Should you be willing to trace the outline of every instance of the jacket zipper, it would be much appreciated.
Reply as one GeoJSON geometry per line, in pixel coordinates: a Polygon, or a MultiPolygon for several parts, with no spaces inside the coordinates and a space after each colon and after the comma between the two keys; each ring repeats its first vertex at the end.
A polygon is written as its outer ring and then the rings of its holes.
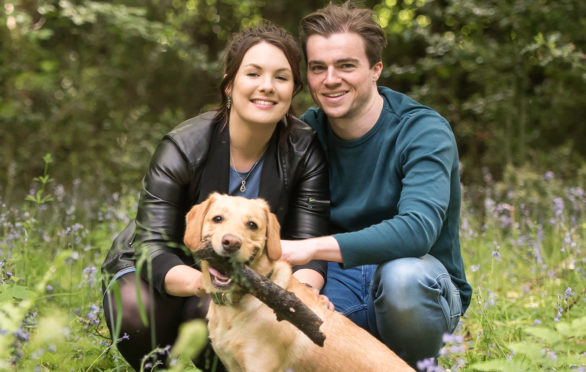
{"type": "Polygon", "coordinates": [[[315,207],[321,206],[325,207],[330,205],[330,200],[322,200],[309,197],[307,200],[307,206],[309,209],[313,209],[315,207]]]}
{"type": "Polygon", "coordinates": [[[307,199],[309,204],[313,203],[320,204],[324,204],[328,205],[330,204],[330,200],[323,200],[312,198],[311,197],[307,199]]]}

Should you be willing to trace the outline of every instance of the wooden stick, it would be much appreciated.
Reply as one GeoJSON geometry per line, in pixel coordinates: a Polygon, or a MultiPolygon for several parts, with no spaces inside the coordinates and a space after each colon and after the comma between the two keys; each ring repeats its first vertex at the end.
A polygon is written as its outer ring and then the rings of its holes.
{"type": "Polygon", "coordinates": [[[325,336],[319,329],[323,321],[293,293],[286,290],[280,287],[265,277],[252,270],[247,266],[221,256],[217,255],[211,246],[209,241],[202,241],[205,247],[193,252],[199,259],[208,261],[212,267],[235,280],[252,295],[256,297],[264,303],[274,311],[279,321],[286,320],[295,326],[304,333],[316,344],[323,347],[325,339],[325,336]]]}

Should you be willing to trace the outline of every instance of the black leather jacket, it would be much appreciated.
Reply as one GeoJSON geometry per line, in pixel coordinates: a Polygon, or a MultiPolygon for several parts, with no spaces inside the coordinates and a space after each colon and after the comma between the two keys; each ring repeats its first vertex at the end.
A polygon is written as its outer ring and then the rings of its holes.
{"type": "MultiPolygon", "coordinates": [[[[208,112],[182,123],[163,138],[151,160],[150,165],[142,183],[142,190],[136,218],[116,238],[102,266],[105,282],[116,273],[133,266],[141,267],[141,276],[152,283],[155,289],[164,294],[164,277],[172,267],[182,264],[195,266],[194,260],[182,243],[185,227],[185,216],[192,206],[201,202],[212,192],[228,193],[229,180],[229,132],[212,120],[215,112],[208,112]],[[135,263],[150,262],[152,273],[148,274],[147,265],[135,263]]],[[[288,117],[279,123],[266,151],[259,189],[259,197],[267,201],[281,224],[281,236],[285,239],[298,239],[319,236],[327,234],[329,211],[329,200],[327,164],[316,136],[309,126],[297,119],[288,117]],[[290,127],[289,135],[285,134],[285,124],[290,127]]],[[[310,267],[321,273],[325,279],[327,267],[324,261],[313,261],[302,267],[310,267]]]]}

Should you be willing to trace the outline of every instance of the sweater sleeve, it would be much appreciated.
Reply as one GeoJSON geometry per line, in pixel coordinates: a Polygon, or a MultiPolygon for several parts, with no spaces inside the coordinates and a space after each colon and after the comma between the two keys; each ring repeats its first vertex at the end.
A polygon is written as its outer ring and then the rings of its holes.
{"type": "Polygon", "coordinates": [[[421,114],[407,117],[395,144],[396,148],[394,161],[401,174],[400,197],[397,208],[397,213],[394,217],[354,232],[335,234],[334,237],[339,243],[343,259],[343,265],[347,268],[365,264],[377,264],[401,257],[419,257],[427,254],[439,236],[445,220],[450,199],[451,172],[456,168],[453,163],[458,161],[456,142],[448,123],[441,116],[432,114],[421,114]]]}

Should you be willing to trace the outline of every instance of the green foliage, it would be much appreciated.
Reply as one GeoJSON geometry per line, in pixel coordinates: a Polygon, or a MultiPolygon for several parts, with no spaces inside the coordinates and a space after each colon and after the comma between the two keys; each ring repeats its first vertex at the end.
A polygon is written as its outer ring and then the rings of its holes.
{"type": "MultiPolygon", "coordinates": [[[[0,88],[0,192],[9,200],[17,200],[27,191],[23,188],[42,168],[28,160],[50,152],[62,166],[53,171],[68,190],[74,180],[89,192],[119,190],[138,183],[160,137],[180,122],[217,103],[222,50],[233,32],[268,18],[296,34],[300,17],[324,5],[326,1],[267,2],[263,0],[166,0],[113,2],[57,0],[34,1],[6,0],[0,13],[0,79],[4,83],[0,88]]],[[[586,133],[579,119],[584,116],[586,95],[585,28],[584,5],[579,0],[490,0],[427,1],[419,0],[368,0],[362,4],[375,10],[390,42],[383,55],[384,70],[380,83],[407,93],[439,111],[453,124],[464,165],[463,180],[480,182],[482,166],[488,167],[499,179],[505,165],[522,166],[527,163],[537,164],[540,170],[556,169],[561,176],[572,176],[574,167],[584,161],[586,133]]],[[[299,112],[312,104],[310,96],[303,92],[295,102],[299,112]]]]}
{"type": "Polygon", "coordinates": [[[586,132],[578,119],[585,114],[584,97],[586,93],[586,39],[582,31],[586,25],[584,4],[577,0],[552,1],[546,0],[485,1],[475,0],[441,1],[385,0],[375,7],[388,33],[389,43],[383,62],[387,66],[383,73],[384,80],[389,86],[410,92],[412,96],[442,113],[453,124],[465,166],[464,179],[477,182],[481,180],[480,165],[488,167],[498,175],[506,163],[521,166],[528,162],[536,163],[543,169],[556,169],[564,176],[572,175],[574,167],[584,161],[586,153],[581,145],[586,139],[586,132]]]}
{"type": "Polygon", "coordinates": [[[203,320],[194,320],[185,323],[180,326],[178,339],[177,340],[171,351],[171,357],[173,361],[170,371],[173,372],[185,371],[188,366],[192,365],[192,361],[198,356],[206,345],[208,336],[207,327],[203,320]]]}
{"type": "Polygon", "coordinates": [[[550,172],[541,175],[530,168],[510,168],[506,170],[504,180],[495,182],[489,173],[484,173],[483,208],[478,208],[470,200],[472,188],[464,187],[464,205],[462,211],[461,238],[468,279],[474,290],[473,299],[457,333],[464,336],[465,342],[459,353],[443,354],[439,364],[470,370],[496,371],[567,370],[584,365],[584,318],[586,289],[584,285],[585,263],[582,257],[586,239],[586,195],[584,191],[584,172],[577,172],[578,177],[571,182],[565,181],[550,172]]]}
{"type": "MultiPolygon", "coordinates": [[[[472,188],[465,187],[461,227],[461,238],[468,279],[474,289],[473,301],[453,337],[446,338],[436,369],[504,371],[547,370],[568,370],[585,364],[583,349],[586,328],[583,248],[586,237],[586,198],[583,175],[571,182],[562,180],[549,173],[542,175],[528,168],[509,168],[503,181],[496,182],[486,173],[483,186],[484,209],[475,209],[470,201],[472,188]]],[[[23,200],[20,208],[5,208],[0,214],[0,256],[0,320],[0,369],[34,370],[38,367],[44,370],[70,369],[100,371],[123,370],[127,367],[112,341],[102,318],[99,266],[111,244],[112,237],[125,226],[136,210],[137,195],[113,195],[106,200],[81,197],[75,193],[64,195],[55,181],[48,183],[43,195],[54,197],[52,202],[37,205],[23,200]]],[[[152,353],[169,353],[172,361],[171,370],[198,371],[190,356],[198,353],[206,342],[206,331],[202,322],[187,323],[174,349],[154,349],[152,353]]],[[[116,342],[124,337],[117,329],[116,342]]]]}
{"type": "MultiPolygon", "coordinates": [[[[162,135],[180,122],[216,104],[223,48],[233,32],[267,17],[296,34],[299,19],[327,1],[204,0],[44,1],[4,0],[0,19],[0,234],[0,369],[9,368],[54,370],[66,359],[73,369],[111,370],[124,368],[124,362],[111,343],[105,325],[94,318],[100,299],[97,270],[113,238],[135,213],[136,191],[149,159],[162,135]]],[[[462,242],[469,278],[475,290],[473,302],[457,333],[465,338],[462,345],[447,345],[439,363],[452,369],[505,370],[549,369],[562,370],[585,364],[578,349],[583,344],[584,270],[586,159],[586,129],[581,120],[586,114],[585,4],[577,0],[460,0],[438,1],[406,0],[369,0],[362,3],[375,10],[390,42],[383,55],[384,70],[380,83],[408,94],[442,113],[452,124],[460,147],[465,197],[462,219],[462,242]],[[569,287],[574,295],[564,296],[569,287]]],[[[296,101],[298,113],[313,103],[305,92],[296,101]]]]}
{"type": "Polygon", "coordinates": [[[499,359],[476,363],[470,366],[473,370],[486,371],[506,371],[517,370],[521,371],[534,370],[560,371],[586,365],[586,356],[582,355],[583,344],[586,339],[586,316],[574,320],[570,323],[564,322],[556,323],[555,328],[539,327],[526,327],[522,331],[532,338],[521,342],[510,342],[507,347],[515,353],[511,359],[499,359]]]}
{"type": "Polygon", "coordinates": [[[44,169],[43,176],[36,177],[33,179],[41,184],[41,188],[34,195],[27,195],[25,200],[35,203],[38,207],[53,200],[52,196],[48,195],[44,195],[47,184],[53,180],[48,174],[48,167],[53,161],[51,154],[46,154],[43,158],[45,165],[44,169]]]}

